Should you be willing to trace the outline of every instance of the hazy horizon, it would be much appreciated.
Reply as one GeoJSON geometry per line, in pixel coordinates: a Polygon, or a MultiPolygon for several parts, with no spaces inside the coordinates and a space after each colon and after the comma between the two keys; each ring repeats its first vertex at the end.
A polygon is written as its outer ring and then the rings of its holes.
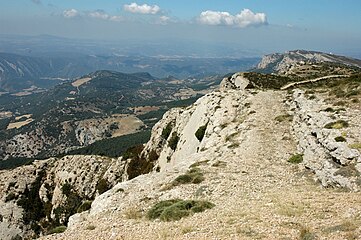
{"type": "Polygon", "coordinates": [[[141,44],[155,43],[161,45],[174,44],[174,42],[203,44],[204,51],[215,46],[228,47],[237,51],[242,50],[254,53],[259,56],[266,53],[279,52],[297,49],[303,49],[337,53],[352,56],[361,56],[361,48],[359,44],[361,40],[361,18],[359,14],[361,7],[361,2],[350,0],[346,1],[328,0],[294,2],[278,0],[270,2],[265,0],[247,1],[232,1],[226,2],[210,0],[173,2],[162,0],[136,2],[119,0],[102,1],[98,0],[85,1],[55,0],[5,0],[0,10],[0,34],[31,36],[48,35],[72,39],[93,40],[97,42],[116,42],[130,44],[136,43],[141,44]]]}

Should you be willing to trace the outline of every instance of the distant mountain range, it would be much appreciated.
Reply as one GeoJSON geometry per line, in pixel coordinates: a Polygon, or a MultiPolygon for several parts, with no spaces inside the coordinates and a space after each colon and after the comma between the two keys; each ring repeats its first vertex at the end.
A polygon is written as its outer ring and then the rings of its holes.
{"type": "Polygon", "coordinates": [[[258,58],[242,58],[238,59],[232,58],[203,58],[181,57],[173,57],[161,56],[157,57],[135,56],[102,56],[75,54],[64,55],[60,54],[56,57],[32,57],[6,53],[0,53],[0,92],[12,92],[21,91],[28,89],[48,88],[54,86],[62,81],[80,76],[99,70],[111,70],[129,73],[146,71],[155,76],[162,77],[172,75],[178,78],[185,78],[195,76],[202,76],[244,70],[254,67],[259,60],[258,58]]]}

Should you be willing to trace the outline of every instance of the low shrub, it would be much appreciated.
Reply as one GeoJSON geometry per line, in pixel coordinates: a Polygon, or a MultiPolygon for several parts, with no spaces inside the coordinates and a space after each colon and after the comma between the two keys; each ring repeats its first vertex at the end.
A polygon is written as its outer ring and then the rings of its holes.
{"type": "Polygon", "coordinates": [[[136,157],[143,151],[144,147],[142,144],[141,145],[137,145],[129,148],[122,154],[123,159],[135,158],[136,157]]]}
{"type": "Polygon", "coordinates": [[[186,200],[176,199],[171,200],[162,201],[156,204],[149,210],[147,215],[150,220],[158,218],[163,221],[172,221],[179,220],[184,217],[188,216],[194,213],[204,212],[206,209],[210,209],[214,207],[214,204],[207,201],[186,200]]]}
{"type": "Polygon", "coordinates": [[[324,128],[331,129],[339,129],[344,128],[349,126],[348,122],[347,122],[343,120],[337,120],[337,121],[329,123],[324,126],[324,128]]]}
{"type": "Polygon", "coordinates": [[[65,196],[69,196],[71,194],[72,188],[73,188],[71,184],[67,182],[65,182],[62,186],[61,188],[62,192],[65,196]]]}
{"type": "Polygon", "coordinates": [[[199,168],[193,168],[190,170],[186,172],[188,173],[178,176],[172,183],[172,185],[175,186],[183,184],[191,184],[189,183],[197,184],[203,181],[204,179],[204,178],[203,174],[199,168]]]}
{"type": "Polygon", "coordinates": [[[78,206],[77,213],[79,213],[89,210],[91,207],[92,201],[87,201],[83,202],[79,207],[78,206]]]}
{"type": "Polygon", "coordinates": [[[169,123],[168,123],[166,127],[162,130],[162,135],[161,133],[162,138],[166,139],[167,140],[171,132],[173,127],[171,122],[169,123]]]}
{"type": "Polygon", "coordinates": [[[292,121],[292,115],[286,114],[282,115],[280,115],[275,118],[275,120],[279,122],[288,121],[292,121]]]}
{"type": "Polygon", "coordinates": [[[329,107],[328,107],[322,111],[329,112],[335,112],[335,110],[333,108],[329,107]]]}
{"type": "Polygon", "coordinates": [[[177,145],[179,141],[179,137],[177,133],[178,132],[173,132],[171,137],[168,142],[169,147],[173,150],[175,150],[177,147],[177,145]]]}
{"type": "Polygon", "coordinates": [[[50,230],[49,233],[50,234],[58,233],[62,233],[68,228],[65,226],[59,226],[57,227],[56,227],[50,230]]]}
{"type": "Polygon", "coordinates": [[[303,154],[295,154],[291,156],[288,160],[289,163],[298,164],[302,162],[303,160],[303,154]]]}
{"type": "Polygon", "coordinates": [[[102,178],[102,179],[99,180],[96,186],[96,190],[97,190],[99,194],[101,194],[109,190],[110,189],[110,185],[108,181],[107,180],[102,178]]]}
{"type": "Polygon", "coordinates": [[[342,136],[337,136],[339,137],[335,137],[335,141],[338,142],[346,142],[346,139],[342,136]]]}
{"type": "Polygon", "coordinates": [[[198,128],[198,129],[195,133],[196,138],[201,142],[205,134],[205,132],[207,128],[208,123],[206,123],[206,124],[198,128]]]}

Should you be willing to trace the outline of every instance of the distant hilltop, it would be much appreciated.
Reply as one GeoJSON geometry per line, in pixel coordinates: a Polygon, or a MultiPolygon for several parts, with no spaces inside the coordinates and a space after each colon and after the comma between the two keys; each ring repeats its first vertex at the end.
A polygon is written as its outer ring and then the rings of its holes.
{"type": "Polygon", "coordinates": [[[264,56],[261,61],[257,66],[256,69],[262,72],[271,73],[287,74],[290,69],[295,66],[304,64],[309,63],[319,63],[324,62],[340,64],[361,68],[361,60],[332,54],[314,51],[298,50],[294,50],[292,51],[288,51],[284,53],[275,53],[264,56]]]}

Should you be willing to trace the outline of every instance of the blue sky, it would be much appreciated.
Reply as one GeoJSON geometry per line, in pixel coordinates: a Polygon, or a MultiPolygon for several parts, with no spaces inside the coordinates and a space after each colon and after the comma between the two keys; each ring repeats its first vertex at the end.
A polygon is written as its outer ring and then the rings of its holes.
{"type": "Polygon", "coordinates": [[[164,0],[142,1],[106,0],[1,0],[0,7],[0,32],[4,34],[18,34],[29,35],[48,34],[74,38],[115,39],[135,39],[152,40],[172,38],[220,43],[239,44],[245,47],[267,51],[275,51],[286,50],[290,48],[310,48],[316,50],[345,52],[361,50],[361,0],[355,0],[191,0],[164,0]]]}

